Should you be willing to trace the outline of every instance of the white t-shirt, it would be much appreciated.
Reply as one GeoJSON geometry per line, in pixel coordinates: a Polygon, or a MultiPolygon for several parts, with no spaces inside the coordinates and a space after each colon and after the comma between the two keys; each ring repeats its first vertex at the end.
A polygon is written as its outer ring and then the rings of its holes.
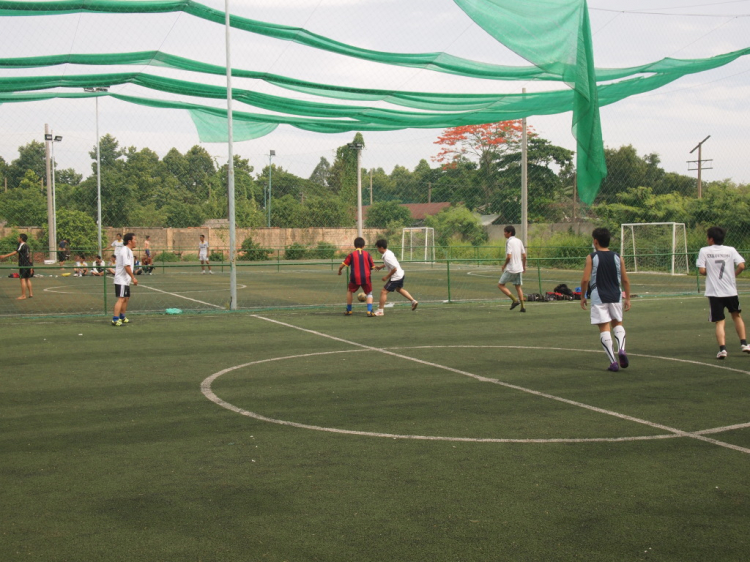
{"type": "Polygon", "coordinates": [[[524,268],[523,265],[522,255],[525,254],[525,249],[521,240],[514,236],[510,236],[506,241],[506,254],[511,256],[510,260],[504,271],[511,273],[522,273],[524,268]]]}
{"type": "Polygon", "coordinates": [[[116,267],[114,279],[114,285],[130,285],[131,277],[124,268],[129,265],[133,272],[134,260],[132,251],[128,246],[123,246],[117,256],[116,267]]]}
{"type": "Polygon", "coordinates": [[[203,257],[207,257],[209,245],[208,242],[202,242],[200,243],[199,244],[199,256],[203,257]]]}
{"type": "Polygon", "coordinates": [[[77,261],[76,263],[76,267],[83,268],[87,268],[88,266],[87,262],[83,261],[77,261]]]}
{"type": "Polygon", "coordinates": [[[401,267],[394,253],[390,250],[386,250],[382,256],[384,264],[386,268],[389,272],[395,270],[392,276],[391,274],[390,280],[395,281],[401,280],[404,276],[404,271],[401,267]]]}
{"type": "Polygon", "coordinates": [[[724,297],[732,297],[738,295],[735,277],[735,269],[738,264],[746,262],[734,247],[722,245],[714,245],[701,248],[696,263],[697,267],[706,269],[706,283],[705,296],[724,297]]]}
{"type": "Polygon", "coordinates": [[[110,245],[115,249],[113,250],[115,255],[119,255],[120,251],[123,247],[123,242],[120,240],[116,240],[110,245]]]}

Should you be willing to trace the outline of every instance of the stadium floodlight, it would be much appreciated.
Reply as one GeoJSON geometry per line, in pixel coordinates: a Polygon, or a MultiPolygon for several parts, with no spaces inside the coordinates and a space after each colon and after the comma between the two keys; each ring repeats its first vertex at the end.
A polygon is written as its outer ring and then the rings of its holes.
{"type": "MultiPolygon", "coordinates": [[[[100,150],[99,125],[99,119],[98,102],[99,96],[95,96],[96,132],[97,171],[97,235],[98,251],[99,255],[102,255],[101,221],[101,173],[100,150]]],[[[87,87],[83,90],[89,93],[108,92],[108,87],[87,87]]]]}
{"type": "Polygon", "coordinates": [[[54,147],[55,143],[63,140],[63,136],[57,135],[53,133],[44,133],[44,140],[51,143],[51,196],[51,206],[52,216],[49,222],[50,234],[49,236],[50,242],[51,249],[57,240],[56,217],[56,204],[55,181],[56,172],[55,171],[55,164],[54,147]]]}

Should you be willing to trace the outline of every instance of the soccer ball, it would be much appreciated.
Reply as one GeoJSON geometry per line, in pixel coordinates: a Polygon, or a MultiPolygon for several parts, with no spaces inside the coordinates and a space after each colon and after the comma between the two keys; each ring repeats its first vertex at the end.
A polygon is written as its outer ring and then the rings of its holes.
{"type": "Polygon", "coordinates": [[[361,292],[357,295],[357,299],[361,302],[365,302],[367,298],[367,295],[363,292],[361,292]]]}

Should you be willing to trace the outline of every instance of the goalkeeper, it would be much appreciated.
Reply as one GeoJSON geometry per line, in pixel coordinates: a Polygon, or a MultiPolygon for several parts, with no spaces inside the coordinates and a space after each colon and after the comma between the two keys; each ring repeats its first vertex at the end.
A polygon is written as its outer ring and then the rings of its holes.
{"type": "Polygon", "coordinates": [[[376,270],[388,269],[388,274],[381,279],[387,283],[381,291],[378,310],[373,314],[376,316],[384,316],[384,307],[388,297],[388,293],[395,291],[399,293],[411,302],[412,312],[418,307],[418,301],[413,298],[403,287],[405,276],[405,272],[401,267],[395,255],[392,251],[387,249],[387,240],[381,239],[376,242],[376,248],[383,258],[383,265],[373,267],[376,270]]]}

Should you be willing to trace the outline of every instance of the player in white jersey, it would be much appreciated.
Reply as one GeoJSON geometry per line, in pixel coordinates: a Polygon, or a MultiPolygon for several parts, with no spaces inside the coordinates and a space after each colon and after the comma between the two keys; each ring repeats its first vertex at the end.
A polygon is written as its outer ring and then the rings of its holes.
{"type": "Polygon", "coordinates": [[[411,301],[412,311],[417,308],[418,302],[403,287],[405,276],[405,272],[401,267],[395,255],[392,251],[387,249],[387,240],[381,239],[376,242],[376,248],[383,258],[383,265],[373,267],[376,270],[388,269],[388,274],[381,279],[387,283],[381,291],[378,310],[373,314],[376,316],[384,316],[384,309],[389,292],[395,291],[399,293],[407,299],[411,301]]]}
{"type": "Polygon", "coordinates": [[[206,274],[205,268],[207,265],[209,274],[213,274],[209,261],[208,255],[209,251],[209,244],[205,239],[205,235],[200,235],[199,250],[199,259],[201,264],[202,274],[206,274]]]}
{"type": "Polygon", "coordinates": [[[115,289],[117,300],[114,306],[114,313],[112,321],[112,326],[120,326],[129,323],[126,314],[128,303],[130,296],[130,284],[137,285],[138,283],[133,270],[134,260],[132,251],[136,244],[135,234],[131,233],[126,233],[123,239],[123,245],[117,256],[116,267],[114,278],[115,289]]]}
{"type": "Polygon", "coordinates": [[[124,244],[122,234],[118,233],[116,236],[116,240],[111,243],[111,247],[113,248],[113,255],[116,256],[118,255],[120,251],[124,244]]]}
{"type": "Polygon", "coordinates": [[[506,260],[503,266],[503,272],[499,281],[498,286],[501,291],[513,301],[510,308],[512,310],[520,305],[521,307],[520,312],[526,312],[523,295],[522,282],[522,275],[526,270],[526,252],[522,241],[515,237],[515,228],[511,225],[504,227],[504,235],[506,239],[506,260]],[[509,282],[515,286],[518,296],[518,300],[505,285],[509,282]]]}
{"type": "Polygon", "coordinates": [[[710,309],[709,320],[715,323],[715,330],[719,351],[716,358],[722,360],[727,357],[725,330],[725,316],[724,309],[728,310],[733,320],[737,334],[740,340],[742,352],[750,353],[750,346],[747,342],[745,326],[741,316],[741,309],[736,284],[736,277],[740,275],[745,268],[745,261],[734,247],[723,245],[726,233],[725,229],[718,227],[710,227],[707,232],[707,238],[709,246],[701,248],[696,263],[701,275],[706,275],[706,284],[705,295],[709,300],[710,309]]]}

